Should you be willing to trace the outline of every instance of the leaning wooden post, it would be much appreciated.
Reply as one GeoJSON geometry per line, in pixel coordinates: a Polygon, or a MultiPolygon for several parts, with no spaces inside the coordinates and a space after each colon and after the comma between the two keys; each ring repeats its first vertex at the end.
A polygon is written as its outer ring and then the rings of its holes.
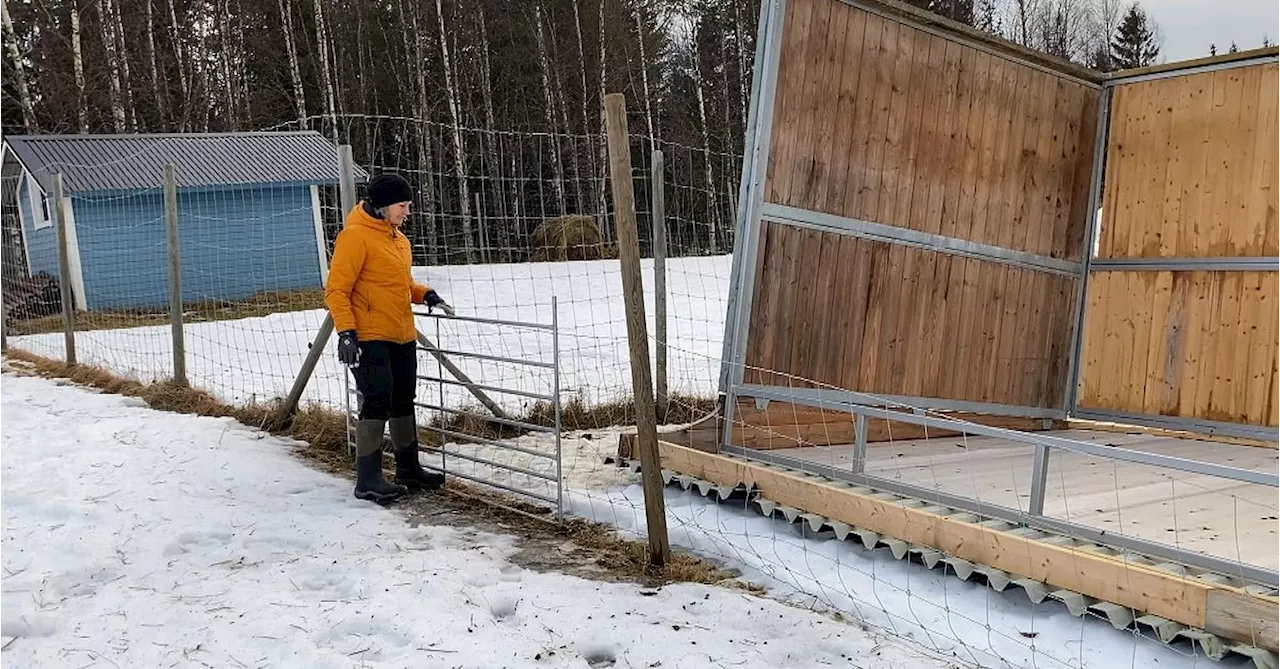
{"type": "MultiPolygon", "coordinates": [[[[289,393],[276,414],[274,424],[278,430],[288,425],[296,411],[306,386],[314,372],[320,356],[324,353],[328,342],[334,330],[332,315],[326,310],[325,316],[289,393]]],[[[341,145],[337,147],[339,174],[340,215],[345,222],[345,217],[355,206],[357,201],[354,174],[354,164],[350,145],[341,145]]]]}
{"type": "Polygon", "coordinates": [[[665,566],[669,554],[669,541],[666,522],[661,467],[657,441],[655,411],[649,360],[638,237],[624,96],[616,92],[605,97],[609,164],[623,286],[636,413],[637,443],[640,450],[651,565],[665,566]]]}
{"type": "Polygon", "coordinates": [[[665,222],[664,181],[664,159],[662,151],[656,149],[652,151],[651,168],[651,213],[655,299],[655,353],[656,419],[665,424],[668,410],[667,343],[667,304],[665,267],[667,251],[665,222]]]}
{"type": "Polygon", "coordinates": [[[165,213],[169,260],[170,314],[172,337],[174,382],[183,385],[188,385],[185,364],[185,346],[183,324],[183,307],[181,281],[181,255],[178,232],[178,198],[176,166],[169,162],[164,169],[164,191],[165,213]]]}
{"type": "Polygon", "coordinates": [[[65,209],[63,176],[60,172],[53,175],[53,195],[58,251],[59,281],[61,292],[61,302],[65,341],[65,362],[70,365],[76,364],[74,307],[69,256],[69,243],[67,235],[67,215],[65,209]]]}

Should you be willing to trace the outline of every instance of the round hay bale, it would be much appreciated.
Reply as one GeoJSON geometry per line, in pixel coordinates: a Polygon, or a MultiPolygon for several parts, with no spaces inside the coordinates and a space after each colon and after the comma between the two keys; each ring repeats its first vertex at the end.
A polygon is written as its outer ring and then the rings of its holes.
{"type": "Polygon", "coordinates": [[[566,215],[545,221],[537,226],[532,235],[531,244],[531,260],[536,262],[549,261],[561,261],[594,260],[608,257],[600,231],[593,217],[584,215],[566,215]]]}

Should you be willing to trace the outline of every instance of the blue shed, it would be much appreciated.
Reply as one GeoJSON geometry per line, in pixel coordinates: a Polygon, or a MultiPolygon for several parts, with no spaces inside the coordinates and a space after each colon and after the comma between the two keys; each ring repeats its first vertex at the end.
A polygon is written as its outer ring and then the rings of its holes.
{"type": "MultiPolygon", "coordinates": [[[[164,308],[168,300],[168,258],[163,185],[165,164],[176,165],[183,302],[243,299],[265,293],[321,287],[327,262],[322,193],[330,200],[340,177],[335,145],[315,131],[249,133],[7,136],[4,141],[4,174],[17,182],[4,193],[18,213],[28,275],[46,272],[60,280],[52,201],[54,173],[62,173],[67,207],[68,266],[76,307],[82,310],[147,310],[164,308]]],[[[357,168],[357,179],[363,181],[365,173],[357,168]]]]}

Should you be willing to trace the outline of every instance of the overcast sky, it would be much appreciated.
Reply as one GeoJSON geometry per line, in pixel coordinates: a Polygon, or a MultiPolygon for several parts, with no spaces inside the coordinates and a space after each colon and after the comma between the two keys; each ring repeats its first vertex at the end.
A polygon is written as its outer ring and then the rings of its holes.
{"type": "Polygon", "coordinates": [[[1217,44],[1219,54],[1225,53],[1233,39],[1242,51],[1260,47],[1265,36],[1274,45],[1280,35],[1280,3],[1275,0],[1142,0],[1142,4],[1159,25],[1164,37],[1162,56],[1169,62],[1209,56],[1209,44],[1217,44]]]}

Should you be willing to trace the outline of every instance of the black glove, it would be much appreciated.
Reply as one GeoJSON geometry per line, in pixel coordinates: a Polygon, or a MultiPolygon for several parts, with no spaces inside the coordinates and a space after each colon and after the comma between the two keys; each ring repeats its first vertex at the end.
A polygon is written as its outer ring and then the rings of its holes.
{"type": "Polygon", "coordinates": [[[433,288],[427,292],[424,298],[425,304],[431,309],[446,303],[433,288]]]}
{"type": "Polygon", "coordinates": [[[361,352],[355,330],[349,330],[339,333],[338,346],[338,357],[341,363],[350,367],[358,367],[361,352]]]}

